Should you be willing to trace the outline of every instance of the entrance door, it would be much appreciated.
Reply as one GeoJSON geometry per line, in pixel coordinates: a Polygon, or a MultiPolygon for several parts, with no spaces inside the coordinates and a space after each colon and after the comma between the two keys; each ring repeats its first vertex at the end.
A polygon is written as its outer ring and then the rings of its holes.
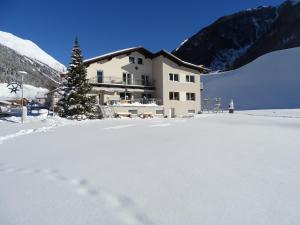
{"type": "Polygon", "coordinates": [[[174,118],[175,116],[175,108],[170,108],[169,111],[169,116],[170,118],[174,118]]]}

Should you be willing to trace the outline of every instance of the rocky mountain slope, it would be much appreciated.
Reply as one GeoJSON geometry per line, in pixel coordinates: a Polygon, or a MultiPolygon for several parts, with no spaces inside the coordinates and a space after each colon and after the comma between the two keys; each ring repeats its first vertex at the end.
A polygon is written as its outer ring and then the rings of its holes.
{"type": "Polygon", "coordinates": [[[0,83],[3,83],[9,80],[13,79],[17,79],[21,78],[17,75],[17,71],[25,71],[29,74],[24,77],[24,83],[32,85],[38,87],[42,87],[50,89],[58,85],[59,79],[59,73],[65,69],[65,67],[38,47],[37,45],[30,41],[21,39],[11,34],[3,32],[0,32],[0,83]]]}
{"type": "Polygon", "coordinates": [[[201,64],[210,68],[214,71],[219,70],[226,70],[238,68],[252,61],[262,55],[273,51],[300,46],[300,15],[300,2],[296,0],[288,0],[277,7],[260,7],[243,11],[227,16],[221,18],[211,25],[205,28],[190,38],[184,41],[173,53],[178,57],[186,61],[196,64],[201,64]]]}

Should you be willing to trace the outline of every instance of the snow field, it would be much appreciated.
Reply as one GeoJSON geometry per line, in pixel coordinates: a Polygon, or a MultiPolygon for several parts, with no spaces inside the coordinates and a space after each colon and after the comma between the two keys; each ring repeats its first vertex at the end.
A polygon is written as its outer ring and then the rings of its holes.
{"type": "MultiPolygon", "coordinates": [[[[5,140],[0,145],[1,158],[0,175],[0,222],[7,225],[70,224],[84,224],[88,225],[109,224],[115,225],[134,224],[180,225],[185,224],[263,225],[267,224],[274,225],[299,224],[300,218],[299,208],[300,200],[298,193],[300,186],[299,148],[300,110],[267,110],[239,112],[233,115],[225,114],[200,115],[191,119],[151,119],[147,120],[135,119],[71,122],[60,121],[58,126],[45,132],[35,132],[5,140]]],[[[0,124],[1,130],[16,124],[3,121],[0,124]]],[[[10,130],[10,135],[24,128],[20,126],[10,130]]],[[[46,121],[37,128],[51,126],[50,121],[46,121]]]]}

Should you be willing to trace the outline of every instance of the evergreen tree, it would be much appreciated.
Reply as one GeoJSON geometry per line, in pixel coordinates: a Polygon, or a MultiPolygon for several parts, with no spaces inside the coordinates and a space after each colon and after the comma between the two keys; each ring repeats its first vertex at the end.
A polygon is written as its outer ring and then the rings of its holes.
{"type": "Polygon", "coordinates": [[[95,102],[95,98],[87,95],[91,91],[91,87],[86,78],[87,74],[85,66],[83,63],[83,58],[81,50],[79,44],[78,39],[76,36],[74,46],[72,51],[71,62],[69,65],[67,72],[61,87],[61,92],[62,96],[58,103],[58,110],[61,116],[63,117],[75,119],[82,119],[89,118],[91,119],[96,118],[95,102]]]}

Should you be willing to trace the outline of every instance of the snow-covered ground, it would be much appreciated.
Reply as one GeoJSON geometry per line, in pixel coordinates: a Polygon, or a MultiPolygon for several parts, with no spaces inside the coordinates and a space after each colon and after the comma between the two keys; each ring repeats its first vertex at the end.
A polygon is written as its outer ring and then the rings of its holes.
{"type": "Polygon", "coordinates": [[[39,121],[32,119],[24,124],[16,123],[16,118],[11,118],[12,122],[0,120],[0,188],[0,224],[11,225],[64,225],[68,224],[77,225],[135,225],[184,225],[295,225],[300,223],[300,138],[300,110],[266,110],[262,111],[245,111],[234,114],[204,114],[191,119],[132,119],[72,122],[56,118],[39,121]]]}
{"type": "Polygon", "coordinates": [[[227,107],[231,98],[233,98],[235,102],[235,106],[239,109],[251,109],[294,108],[300,108],[300,78],[299,67],[300,47],[291,49],[273,52],[260,57],[246,66],[236,70],[218,74],[203,76],[202,79],[204,86],[203,98],[207,98],[212,99],[218,97],[222,98],[223,106],[227,107]]]}
{"type": "MultiPolygon", "coordinates": [[[[36,98],[38,96],[42,96],[48,92],[49,92],[49,90],[44,88],[36,87],[35,87],[31,85],[24,85],[24,97],[28,99],[28,100],[32,100],[36,98]]],[[[8,88],[6,83],[0,83],[0,100],[21,99],[21,91],[19,91],[16,93],[11,93],[9,89],[8,88]]]]}

